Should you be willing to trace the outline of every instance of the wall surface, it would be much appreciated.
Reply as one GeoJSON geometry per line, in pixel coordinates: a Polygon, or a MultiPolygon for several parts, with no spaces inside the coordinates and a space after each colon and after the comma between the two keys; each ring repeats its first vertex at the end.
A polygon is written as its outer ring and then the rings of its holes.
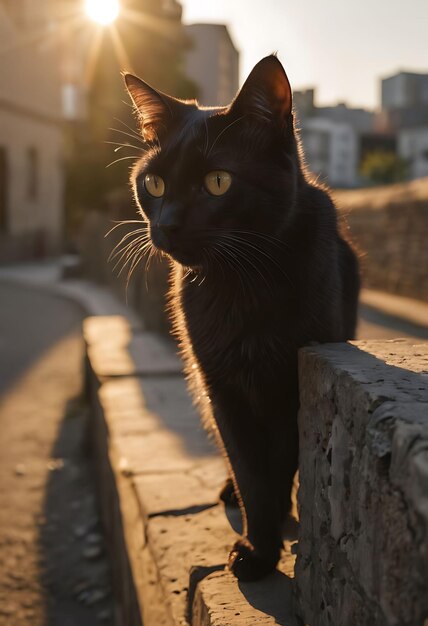
{"type": "MultiPolygon", "coordinates": [[[[12,261],[25,256],[40,256],[48,252],[56,253],[61,245],[63,224],[63,186],[64,182],[63,159],[63,131],[61,119],[60,83],[56,39],[47,39],[48,23],[29,23],[26,27],[20,22],[15,22],[0,3],[0,38],[2,49],[0,60],[0,148],[2,155],[0,178],[4,187],[0,199],[0,261],[12,261]],[[40,34],[35,38],[34,31],[40,34]]],[[[23,8],[13,11],[13,15],[23,16],[23,8]]]]}
{"type": "Polygon", "coordinates": [[[337,206],[346,217],[352,237],[360,252],[364,286],[366,287],[428,301],[428,178],[407,183],[383,187],[333,193],[337,206]]]}
{"type": "Polygon", "coordinates": [[[186,31],[193,43],[186,55],[186,74],[198,84],[200,92],[198,100],[203,106],[223,106],[229,104],[236,94],[239,86],[239,54],[232,41],[226,26],[221,24],[192,24],[186,26],[186,31]]]}
{"type": "Polygon", "coordinates": [[[393,340],[324,345],[301,350],[299,367],[301,406],[299,417],[300,443],[300,488],[299,492],[300,524],[296,572],[297,589],[305,624],[312,626],[422,626],[428,615],[428,344],[417,345],[405,340],[393,340]]]}

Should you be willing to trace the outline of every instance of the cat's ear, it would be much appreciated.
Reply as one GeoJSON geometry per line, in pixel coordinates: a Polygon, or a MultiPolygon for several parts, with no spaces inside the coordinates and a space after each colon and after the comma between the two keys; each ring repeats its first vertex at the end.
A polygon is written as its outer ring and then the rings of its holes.
{"type": "Polygon", "coordinates": [[[292,94],[290,84],[284,69],[281,63],[276,56],[271,55],[264,58],[254,67],[232,104],[232,109],[240,114],[250,114],[265,122],[276,121],[282,129],[286,124],[292,110],[292,94]]]}
{"type": "Polygon", "coordinates": [[[151,141],[158,140],[167,129],[169,124],[173,118],[184,104],[174,98],[156,90],[152,87],[137,77],[129,73],[124,73],[124,79],[126,87],[138,113],[141,121],[141,128],[143,136],[146,141],[151,141]]]}

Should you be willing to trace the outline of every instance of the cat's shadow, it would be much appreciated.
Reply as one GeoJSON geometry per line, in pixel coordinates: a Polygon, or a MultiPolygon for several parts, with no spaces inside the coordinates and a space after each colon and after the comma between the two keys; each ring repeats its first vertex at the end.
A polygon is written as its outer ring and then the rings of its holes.
{"type": "MultiPolygon", "coordinates": [[[[275,623],[281,626],[299,626],[301,622],[296,614],[296,606],[293,591],[293,579],[278,569],[262,580],[255,582],[238,582],[239,589],[251,606],[275,619],[275,623]]],[[[242,521],[239,507],[225,506],[225,513],[230,525],[236,533],[241,534],[242,530],[242,521]]],[[[283,528],[283,539],[293,542],[297,540],[298,522],[294,517],[288,516],[283,528]]]]}
{"type": "Polygon", "coordinates": [[[274,572],[259,582],[247,583],[239,582],[238,587],[250,605],[259,611],[271,616],[275,619],[275,624],[282,626],[300,626],[301,622],[296,614],[292,579],[279,570],[275,570],[274,572]]]}

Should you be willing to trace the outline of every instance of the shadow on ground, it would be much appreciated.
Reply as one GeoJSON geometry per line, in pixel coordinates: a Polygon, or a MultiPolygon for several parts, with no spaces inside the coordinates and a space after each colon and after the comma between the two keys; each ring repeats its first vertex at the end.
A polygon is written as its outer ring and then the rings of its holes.
{"type": "Polygon", "coordinates": [[[428,339],[428,326],[422,326],[405,320],[401,318],[395,317],[381,312],[376,309],[366,305],[360,305],[359,313],[360,318],[366,322],[391,330],[392,336],[399,337],[404,335],[419,338],[424,340],[428,339]]]}
{"type": "Polygon", "coordinates": [[[88,409],[78,397],[68,402],[52,452],[49,478],[47,483],[43,516],[39,530],[42,582],[46,592],[47,625],[52,626],[92,626],[100,624],[111,626],[115,625],[115,609],[110,580],[110,574],[96,497],[96,486],[87,438],[88,409]]]}

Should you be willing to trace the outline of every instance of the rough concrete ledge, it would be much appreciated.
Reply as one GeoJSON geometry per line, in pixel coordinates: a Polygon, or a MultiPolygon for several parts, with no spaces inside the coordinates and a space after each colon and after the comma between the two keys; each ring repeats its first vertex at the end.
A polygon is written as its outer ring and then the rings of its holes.
{"type": "Polygon", "coordinates": [[[299,367],[301,402],[299,419],[300,441],[300,488],[299,492],[300,526],[296,573],[297,588],[305,622],[313,626],[423,626],[428,618],[428,343],[416,344],[406,340],[328,345],[301,350],[299,367]]]}
{"type": "Polygon", "coordinates": [[[240,523],[236,511],[226,509],[217,503],[218,492],[225,477],[225,467],[202,429],[187,392],[180,364],[170,343],[150,333],[131,331],[126,319],[117,317],[87,318],[84,324],[86,347],[86,388],[93,407],[92,439],[97,463],[103,516],[110,542],[116,587],[122,609],[121,622],[123,626],[246,626],[297,625],[293,612],[292,581],[294,562],[290,541],[285,541],[285,550],[278,571],[260,583],[239,584],[223,567],[240,523]]]}

